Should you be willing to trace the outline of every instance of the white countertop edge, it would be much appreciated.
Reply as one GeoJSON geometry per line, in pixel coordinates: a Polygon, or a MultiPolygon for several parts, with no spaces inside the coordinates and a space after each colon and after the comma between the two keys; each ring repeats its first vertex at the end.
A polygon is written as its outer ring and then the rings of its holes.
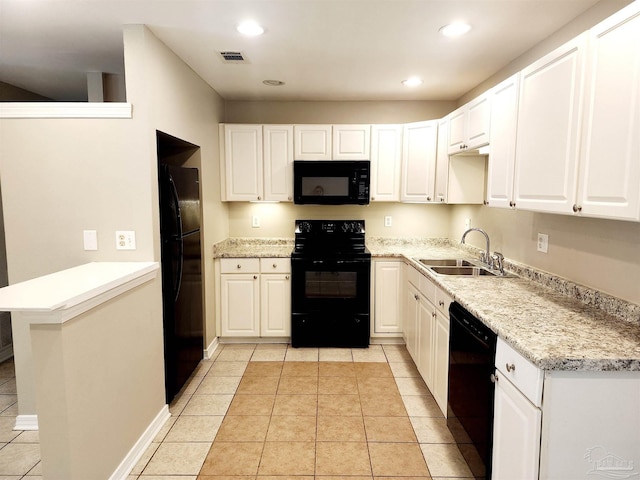
{"type": "Polygon", "coordinates": [[[159,270],[159,262],[93,262],[16,284],[0,289],[0,311],[23,312],[31,320],[40,323],[62,323],[79,314],[156,277],[159,270]]]}

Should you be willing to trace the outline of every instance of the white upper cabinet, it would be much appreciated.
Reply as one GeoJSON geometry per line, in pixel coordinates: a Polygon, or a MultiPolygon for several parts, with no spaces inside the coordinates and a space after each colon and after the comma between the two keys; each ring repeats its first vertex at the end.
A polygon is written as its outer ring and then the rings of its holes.
{"type": "Polygon", "coordinates": [[[292,201],[293,177],[293,127],[290,125],[263,125],[263,144],[264,148],[263,152],[264,162],[264,200],[269,201],[292,201]]]}
{"type": "Polygon", "coordinates": [[[224,128],[224,162],[225,174],[223,175],[225,188],[223,199],[230,201],[251,201],[262,200],[263,194],[263,148],[262,125],[226,124],[224,128]]]}
{"type": "Polygon", "coordinates": [[[371,132],[371,167],[370,194],[372,202],[400,202],[400,179],[402,152],[402,125],[373,125],[371,132]]]}
{"type": "Polygon", "coordinates": [[[517,127],[515,173],[515,200],[517,208],[554,213],[570,213],[575,202],[581,105],[584,73],[584,61],[587,39],[586,32],[527,67],[521,72],[517,127]]]}
{"type": "Polygon", "coordinates": [[[510,208],[515,207],[513,188],[514,184],[514,175],[519,84],[520,75],[516,74],[494,87],[491,91],[491,117],[490,150],[488,162],[487,197],[488,206],[510,208]]]}
{"type": "Polygon", "coordinates": [[[448,116],[449,122],[449,132],[448,153],[452,155],[483,146],[489,143],[489,138],[491,121],[490,96],[487,92],[459,108],[453,112],[448,116]]]}
{"type": "Polygon", "coordinates": [[[582,215],[632,220],[640,220],[640,2],[635,2],[590,30],[588,60],[581,148],[580,179],[575,209],[582,215]]]}
{"type": "Polygon", "coordinates": [[[427,203],[432,202],[434,198],[437,133],[438,121],[426,121],[413,123],[404,125],[403,140],[401,200],[405,202],[427,203]]]}
{"type": "Polygon", "coordinates": [[[294,125],[295,160],[332,160],[332,125],[294,125]]]}
{"type": "Polygon", "coordinates": [[[333,148],[332,160],[370,160],[371,129],[371,125],[334,125],[332,130],[333,134],[332,144],[333,148]]]}

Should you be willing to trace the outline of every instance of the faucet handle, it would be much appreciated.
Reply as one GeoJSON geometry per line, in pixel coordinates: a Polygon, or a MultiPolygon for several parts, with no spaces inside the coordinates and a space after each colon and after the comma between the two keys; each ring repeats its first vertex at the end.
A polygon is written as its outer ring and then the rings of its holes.
{"type": "Polygon", "coordinates": [[[500,274],[504,275],[504,255],[499,252],[494,252],[492,256],[493,269],[494,268],[498,270],[499,270],[500,274]]]}

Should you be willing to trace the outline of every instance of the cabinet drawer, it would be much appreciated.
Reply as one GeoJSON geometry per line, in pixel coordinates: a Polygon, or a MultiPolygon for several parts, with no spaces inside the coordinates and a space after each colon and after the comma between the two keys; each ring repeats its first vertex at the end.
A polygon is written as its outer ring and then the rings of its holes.
{"type": "Polygon", "coordinates": [[[435,297],[435,302],[436,308],[440,311],[446,316],[448,317],[449,306],[454,301],[447,293],[439,288],[436,288],[435,297]]]}
{"type": "Polygon", "coordinates": [[[434,283],[424,275],[421,275],[420,279],[420,283],[419,290],[432,304],[435,303],[436,287],[434,283]]]}
{"type": "Polygon", "coordinates": [[[543,371],[536,366],[517,352],[500,337],[497,341],[496,360],[496,367],[499,371],[501,375],[507,378],[536,406],[541,407],[543,380],[543,371]]]}
{"type": "Polygon", "coordinates": [[[417,288],[419,288],[421,275],[415,268],[409,265],[405,264],[405,272],[406,280],[407,280],[417,288]]]}
{"type": "Polygon", "coordinates": [[[256,258],[223,258],[221,261],[221,273],[225,274],[232,273],[259,273],[260,269],[260,259],[256,258]]]}
{"type": "Polygon", "coordinates": [[[260,273],[290,273],[291,269],[290,265],[291,265],[289,258],[260,258],[260,273]]]}

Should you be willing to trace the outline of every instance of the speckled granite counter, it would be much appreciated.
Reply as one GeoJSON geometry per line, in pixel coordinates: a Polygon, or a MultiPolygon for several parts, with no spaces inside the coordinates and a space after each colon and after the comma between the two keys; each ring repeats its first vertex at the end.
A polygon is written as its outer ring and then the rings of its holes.
{"type": "MultiPolygon", "coordinates": [[[[614,371],[640,371],[640,307],[546,273],[512,262],[505,262],[506,269],[519,275],[506,278],[486,276],[468,277],[435,275],[416,260],[423,258],[476,258],[478,250],[471,247],[461,247],[447,239],[395,239],[368,237],[366,243],[373,257],[402,258],[426,275],[528,359],[541,368],[548,370],[614,371]]],[[[214,246],[214,257],[287,257],[293,249],[293,239],[255,239],[233,238],[214,246]]]]}

